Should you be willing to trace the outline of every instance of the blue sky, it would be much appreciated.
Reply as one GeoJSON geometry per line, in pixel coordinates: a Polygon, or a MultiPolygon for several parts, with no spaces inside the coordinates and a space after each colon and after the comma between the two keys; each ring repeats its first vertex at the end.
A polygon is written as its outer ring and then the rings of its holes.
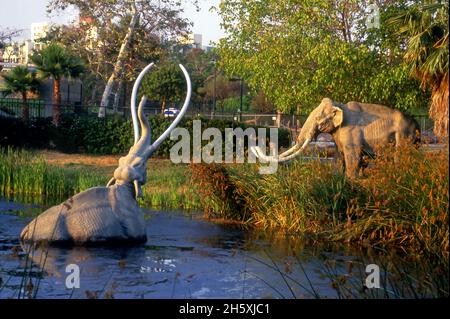
{"type": "MultiPolygon", "coordinates": [[[[48,17],[46,11],[46,5],[49,0],[0,0],[0,27],[3,28],[7,27],[11,28],[26,29],[22,36],[26,38],[30,36],[30,25],[34,22],[42,22],[47,21],[57,23],[66,23],[73,19],[73,15],[57,16],[48,17]]],[[[199,0],[201,11],[197,12],[194,6],[187,1],[184,1],[185,14],[184,16],[194,22],[194,26],[192,29],[194,33],[199,33],[203,35],[203,44],[206,45],[211,41],[216,41],[225,34],[220,28],[220,19],[217,14],[208,10],[212,6],[217,6],[220,0],[199,0]]]]}

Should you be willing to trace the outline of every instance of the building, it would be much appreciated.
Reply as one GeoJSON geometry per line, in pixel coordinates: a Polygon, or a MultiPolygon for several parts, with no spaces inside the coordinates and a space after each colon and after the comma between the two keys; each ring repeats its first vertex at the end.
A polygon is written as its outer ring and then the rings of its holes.
{"type": "Polygon", "coordinates": [[[41,50],[44,44],[41,41],[41,39],[46,37],[50,29],[50,27],[49,23],[45,22],[40,22],[42,23],[32,23],[31,26],[31,40],[33,44],[35,50],[41,50]]]}
{"type": "Polygon", "coordinates": [[[25,64],[25,65],[29,63],[29,57],[33,50],[34,46],[32,40],[27,40],[21,43],[15,42],[10,45],[5,47],[2,52],[1,57],[2,62],[6,63],[15,64],[25,64]]]}
{"type": "Polygon", "coordinates": [[[26,40],[20,43],[18,42],[14,42],[4,48],[0,54],[1,62],[12,65],[12,67],[16,64],[20,64],[25,65],[29,64],[29,58],[33,51],[42,49],[44,44],[40,40],[46,36],[50,28],[49,23],[45,22],[40,23],[31,23],[31,39],[26,40]]]}
{"type": "Polygon", "coordinates": [[[201,50],[202,46],[202,34],[194,34],[193,37],[193,44],[195,48],[200,48],[201,50]]]}
{"type": "Polygon", "coordinates": [[[47,34],[50,28],[50,26],[48,22],[42,22],[38,23],[32,23],[31,26],[31,40],[34,42],[39,42],[40,39],[46,37],[47,34]]]}
{"type": "MultiPolygon", "coordinates": [[[[30,69],[35,68],[31,64],[30,57],[33,53],[34,50],[41,50],[45,45],[42,39],[46,37],[50,29],[49,23],[45,22],[41,23],[31,23],[31,38],[20,43],[18,42],[14,42],[0,50],[0,71],[11,69],[19,65],[26,65],[30,69]]],[[[72,80],[62,79],[61,84],[62,105],[80,105],[82,102],[82,82],[79,80],[72,80]]],[[[46,106],[45,113],[46,116],[51,116],[52,112],[53,83],[53,79],[47,79],[41,83],[39,90],[40,99],[44,101],[46,106]]]]}
{"type": "Polygon", "coordinates": [[[200,34],[194,34],[192,33],[185,36],[182,36],[178,38],[178,42],[183,45],[189,46],[192,48],[202,48],[202,35],[200,34]]]}

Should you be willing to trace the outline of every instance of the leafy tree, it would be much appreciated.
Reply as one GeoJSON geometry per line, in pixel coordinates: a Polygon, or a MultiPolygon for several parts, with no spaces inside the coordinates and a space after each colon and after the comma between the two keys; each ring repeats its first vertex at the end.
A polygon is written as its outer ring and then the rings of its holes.
{"type": "Polygon", "coordinates": [[[449,118],[449,32],[448,24],[449,20],[448,12],[449,8],[449,0],[442,1],[426,1],[429,3],[415,4],[388,21],[393,25],[399,29],[398,33],[408,37],[407,44],[407,48],[404,56],[405,60],[409,65],[411,75],[420,81],[422,88],[430,87],[432,93],[431,106],[429,112],[430,116],[434,121],[434,131],[437,136],[443,137],[447,137],[449,132],[448,122],[449,118]]]}
{"type": "MultiPolygon", "coordinates": [[[[219,5],[219,12],[223,19],[223,27],[228,34],[219,44],[220,65],[228,75],[239,75],[255,91],[263,90],[278,111],[305,113],[315,106],[325,96],[343,102],[354,100],[387,104],[398,108],[407,109],[424,103],[426,95],[408,78],[406,68],[401,65],[400,44],[379,39],[380,34],[386,34],[384,21],[392,12],[393,1],[377,1],[380,9],[380,27],[383,31],[372,32],[366,23],[367,17],[366,7],[369,1],[343,1],[311,0],[301,1],[279,0],[251,1],[241,0],[237,1],[225,0],[219,5]]],[[[396,3],[395,8],[401,7],[396,3]]]]}
{"type": "Polygon", "coordinates": [[[216,68],[216,62],[218,58],[216,54],[212,51],[208,52],[198,48],[193,48],[179,58],[184,63],[189,71],[192,83],[194,89],[192,97],[192,102],[200,102],[204,101],[205,97],[205,92],[204,88],[207,82],[214,78],[214,74],[218,72],[216,68]]]}
{"type": "Polygon", "coordinates": [[[81,75],[84,70],[84,64],[81,59],[69,52],[63,47],[57,44],[53,43],[36,53],[31,57],[31,61],[36,65],[40,78],[53,78],[53,121],[56,126],[59,125],[61,118],[61,94],[60,87],[61,79],[65,77],[68,78],[75,78],[81,75]]]}
{"type": "Polygon", "coordinates": [[[260,90],[253,98],[251,102],[251,106],[254,111],[261,113],[272,113],[274,110],[274,105],[270,101],[262,90],[260,90]]]}
{"type": "Polygon", "coordinates": [[[1,74],[4,80],[2,91],[3,95],[6,96],[12,94],[20,94],[22,98],[22,106],[21,117],[24,122],[29,122],[29,108],[27,100],[27,96],[28,92],[36,92],[39,86],[39,82],[37,78],[35,72],[30,72],[27,67],[23,66],[17,66],[7,73],[1,74]]]}
{"type": "Polygon", "coordinates": [[[143,79],[140,91],[140,95],[145,95],[152,100],[159,100],[161,104],[161,112],[163,112],[168,102],[174,103],[181,100],[181,95],[185,93],[185,86],[184,77],[177,64],[167,62],[159,66],[147,75],[143,79]]]}
{"type": "MultiPolygon", "coordinates": [[[[39,40],[46,43],[56,42],[78,55],[86,62],[86,69],[83,75],[83,96],[85,100],[84,104],[98,105],[100,101],[98,99],[98,94],[107,82],[111,74],[121,41],[120,35],[124,32],[126,26],[122,24],[113,25],[114,30],[110,32],[109,37],[99,38],[104,35],[101,31],[97,37],[88,36],[91,34],[93,26],[87,23],[81,23],[77,25],[65,25],[52,27],[45,38],[39,40]]],[[[150,61],[158,61],[161,55],[165,52],[158,38],[150,35],[143,29],[137,29],[130,44],[130,50],[125,62],[123,70],[118,78],[115,95],[121,94],[119,86],[125,87],[132,84],[133,80],[146,64],[150,61]]]]}
{"type": "Polygon", "coordinates": [[[250,110],[251,102],[251,98],[252,98],[249,94],[245,94],[244,96],[243,94],[242,105],[242,109],[240,102],[241,104],[240,96],[234,96],[224,99],[222,103],[222,107],[224,112],[234,113],[237,112],[249,112],[250,110]]]}
{"type": "MultiPolygon", "coordinates": [[[[102,96],[99,114],[100,118],[105,115],[105,110],[109,103],[110,97],[115,86],[121,87],[117,83],[129,77],[127,71],[131,69],[132,77],[136,76],[137,70],[141,70],[141,63],[134,63],[136,59],[135,54],[146,41],[156,39],[160,40],[173,38],[185,32],[189,24],[186,20],[180,17],[181,10],[181,2],[177,0],[163,0],[159,1],[143,0],[138,1],[120,0],[103,1],[91,0],[51,0],[48,7],[48,11],[64,10],[70,5],[78,9],[82,17],[87,18],[89,27],[85,29],[87,38],[93,29],[96,36],[91,46],[96,53],[90,55],[98,62],[97,67],[100,72],[104,65],[108,65],[105,87],[102,96]],[[114,54],[106,54],[108,52],[114,54]]],[[[196,4],[196,0],[191,1],[196,4]]]]}
{"type": "Polygon", "coordinates": [[[15,37],[20,35],[20,34],[24,31],[19,29],[1,28],[0,26],[0,49],[5,43],[10,42],[12,42],[12,39],[15,37]]]}
{"type": "MultiPolygon", "coordinates": [[[[203,87],[199,88],[199,92],[203,95],[205,100],[209,101],[213,100],[215,95],[217,109],[224,111],[225,103],[227,99],[235,96],[239,96],[240,92],[240,85],[239,81],[232,81],[221,72],[217,72],[209,77],[205,80],[203,87]]],[[[237,103],[233,105],[238,105],[237,103]]]]}

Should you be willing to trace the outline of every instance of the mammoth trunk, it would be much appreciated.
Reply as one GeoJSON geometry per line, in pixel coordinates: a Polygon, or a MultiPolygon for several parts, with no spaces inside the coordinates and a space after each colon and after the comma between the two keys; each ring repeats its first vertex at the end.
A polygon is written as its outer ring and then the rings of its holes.
{"type": "Polygon", "coordinates": [[[314,122],[315,116],[314,111],[308,118],[305,122],[302,128],[294,146],[279,155],[278,162],[282,162],[290,160],[300,154],[306,147],[312,139],[315,131],[315,126],[314,122]]]}

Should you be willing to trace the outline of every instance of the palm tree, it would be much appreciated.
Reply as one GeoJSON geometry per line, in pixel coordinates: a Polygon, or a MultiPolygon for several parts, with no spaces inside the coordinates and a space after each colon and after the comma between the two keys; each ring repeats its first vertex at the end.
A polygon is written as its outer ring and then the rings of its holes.
{"type": "Polygon", "coordinates": [[[68,78],[75,78],[80,76],[84,71],[84,65],[81,59],[70,53],[64,48],[56,43],[52,43],[38,53],[34,54],[31,58],[31,61],[35,64],[41,78],[53,78],[53,121],[56,126],[59,125],[61,117],[61,93],[60,89],[61,79],[65,77],[68,78]]]}
{"type": "Polygon", "coordinates": [[[1,75],[4,80],[4,84],[2,90],[4,96],[17,93],[21,94],[22,98],[22,106],[21,117],[24,122],[28,122],[29,118],[29,109],[27,101],[27,96],[28,92],[36,92],[38,88],[39,82],[36,76],[36,72],[30,72],[27,67],[23,66],[17,66],[7,73],[1,75]]]}
{"type": "Polygon", "coordinates": [[[424,4],[414,5],[406,11],[395,17],[390,19],[389,23],[397,26],[400,34],[404,34],[408,37],[406,50],[404,60],[411,65],[411,75],[420,81],[422,88],[430,87],[432,96],[431,104],[429,112],[430,116],[434,121],[434,133],[439,137],[448,137],[449,129],[448,123],[449,119],[449,38],[448,20],[449,0],[440,1],[434,0],[424,4]]]}

